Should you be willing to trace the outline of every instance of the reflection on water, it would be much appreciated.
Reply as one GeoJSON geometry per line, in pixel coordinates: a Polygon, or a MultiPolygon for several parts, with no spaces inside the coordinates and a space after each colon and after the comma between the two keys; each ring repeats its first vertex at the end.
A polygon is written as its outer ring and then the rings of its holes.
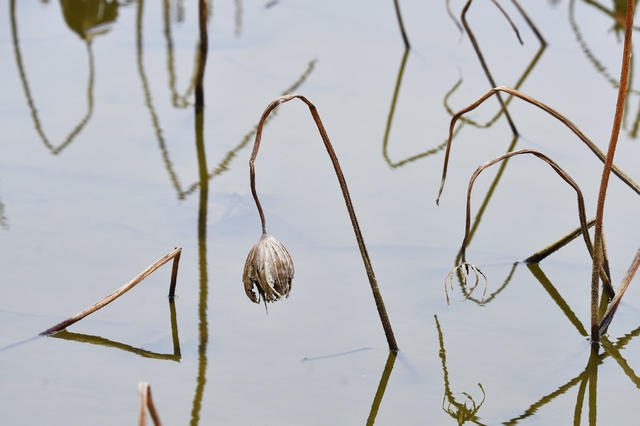
{"type": "Polygon", "coordinates": [[[207,216],[209,187],[208,182],[204,134],[204,94],[203,81],[207,58],[208,46],[207,19],[208,15],[207,0],[199,0],[198,4],[199,18],[199,62],[196,80],[195,127],[195,141],[197,156],[200,185],[200,191],[198,217],[198,245],[200,280],[199,289],[199,302],[198,307],[199,323],[198,370],[190,424],[194,426],[199,425],[201,405],[206,382],[208,331],[207,309],[208,303],[207,235],[207,216]]]}
{"type": "Polygon", "coordinates": [[[9,229],[8,220],[5,213],[5,207],[1,200],[0,201],[0,228],[3,229],[9,229]]]}
{"type": "Polygon", "coordinates": [[[470,422],[480,425],[479,418],[477,414],[484,402],[486,395],[484,389],[480,383],[477,384],[482,393],[482,400],[477,404],[472,396],[466,392],[459,393],[464,397],[463,402],[457,401],[450,387],[449,375],[446,363],[446,353],[444,345],[444,340],[442,330],[436,314],[434,315],[440,346],[439,354],[442,364],[444,387],[445,387],[442,405],[442,410],[457,421],[459,425],[470,422]],[[467,406],[468,402],[471,405],[467,406]]]}
{"type": "MultiPolygon", "coordinates": [[[[402,160],[393,162],[388,154],[388,143],[394,114],[403,78],[405,67],[409,54],[410,50],[409,48],[405,48],[398,72],[396,83],[387,120],[383,141],[383,157],[390,167],[395,168],[400,167],[408,163],[412,162],[421,158],[429,156],[438,152],[446,146],[446,141],[436,147],[421,153],[416,154],[402,160]]],[[[459,131],[459,128],[456,133],[459,131]]]]}
{"type": "MultiPolygon", "coordinates": [[[[599,74],[616,90],[619,86],[619,78],[614,78],[609,72],[605,63],[598,59],[593,51],[588,45],[575,16],[575,0],[569,0],[569,22],[576,39],[581,49],[588,60],[599,74]]],[[[609,9],[594,0],[584,0],[584,3],[593,7],[597,10],[612,18],[614,23],[612,28],[615,32],[618,40],[620,43],[620,32],[624,33],[624,22],[626,15],[626,1],[614,0],[614,9],[609,9]]],[[[627,90],[628,95],[625,100],[625,107],[623,113],[623,129],[633,138],[637,137],[640,126],[640,106],[630,130],[628,124],[629,101],[633,95],[640,97],[640,91],[633,88],[633,78],[634,60],[632,55],[630,66],[629,80],[627,90]]],[[[634,27],[637,32],[640,28],[634,27]]]]}
{"type": "Polygon", "coordinates": [[[169,300],[173,349],[173,353],[167,354],[157,353],[116,341],[110,340],[99,336],[70,332],[65,329],[50,336],[54,338],[92,344],[97,345],[114,348],[135,354],[146,358],[150,358],[180,362],[181,356],[175,306],[173,300],[169,300]]]}
{"type": "Polygon", "coordinates": [[[50,141],[42,127],[35,103],[28,81],[22,58],[18,33],[16,13],[16,0],[10,0],[9,4],[12,36],[15,56],[19,74],[27,101],[36,130],[42,141],[52,154],[57,155],[68,146],[87,124],[93,113],[94,61],[92,46],[93,39],[97,36],[108,32],[110,24],[114,22],[117,17],[117,9],[119,5],[116,1],[110,2],[102,0],[80,3],[60,0],[65,21],[71,30],[79,36],[85,43],[88,60],[87,105],[87,111],[80,121],[60,144],[54,145],[50,141]],[[84,7],[71,7],[81,3],[84,7]]]}
{"type": "Polygon", "coordinates": [[[366,424],[368,426],[374,425],[377,414],[386,389],[390,376],[394,366],[395,361],[397,357],[397,353],[393,351],[389,351],[389,352],[382,375],[376,392],[366,424]]]}
{"type": "MultiPolygon", "coordinates": [[[[138,69],[144,94],[146,106],[149,112],[164,164],[179,199],[184,199],[195,191],[201,184],[202,180],[193,183],[184,189],[174,168],[160,122],[153,103],[153,99],[144,65],[143,32],[143,16],[144,10],[143,6],[144,0],[140,0],[138,7],[136,23],[136,52],[138,69]]],[[[188,98],[193,90],[189,90],[183,95],[179,97],[175,91],[175,73],[173,69],[173,50],[168,22],[168,11],[165,15],[165,34],[167,42],[168,67],[170,79],[170,88],[174,102],[174,106],[180,107],[189,106],[188,98]]],[[[257,131],[257,125],[248,132],[235,147],[231,149],[212,171],[207,173],[207,181],[227,171],[231,162],[236,156],[239,151],[246,147],[257,131]]],[[[314,69],[317,60],[313,60],[308,63],[307,68],[293,84],[281,94],[294,93],[304,82],[314,69]]],[[[195,88],[195,81],[198,70],[195,66],[191,85],[195,88]]],[[[196,60],[199,60],[199,50],[196,49],[196,60]]],[[[165,11],[169,4],[165,2],[165,11]]],[[[266,123],[273,117],[269,117],[266,123]]]]}
{"type": "MultiPolygon", "coordinates": [[[[169,78],[169,89],[171,93],[172,105],[177,108],[185,108],[190,105],[188,98],[192,95],[195,85],[196,73],[199,60],[199,50],[195,48],[195,57],[192,75],[189,80],[189,84],[183,95],[179,94],[176,88],[176,80],[173,40],[171,31],[170,8],[169,0],[163,0],[163,12],[164,34],[166,42],[167,58],[167,66],[169,78]]],[[[178,11],[183,10],[178,15],[179,22],[183,19],[184,9],[183,5],[179,3],[178,11]]]]}

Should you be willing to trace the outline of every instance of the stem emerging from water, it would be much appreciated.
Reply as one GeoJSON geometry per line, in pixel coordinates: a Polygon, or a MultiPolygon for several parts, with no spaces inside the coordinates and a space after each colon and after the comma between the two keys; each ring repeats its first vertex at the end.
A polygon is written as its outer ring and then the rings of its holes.
{"type": "Polygon", "coordinates": [[[603,262],[603,221],[604,205],[609,178],[621,125],[628,81],[631,55],[631,46],[634,12],[634,0],[627,0],[625,26],[625,37],[622,62],[622,67],[617,101],[612,131],[601,181],[597,205],[594,238],[594,251],[592,267],[591,298],[591,338],[593,343],[599,343],[599,329],[598,304],[600,268],[603,262]]]}
{"type": "Polygon", "coordinates": [[[268,116],[278,105],[297,98],[307,105],[318,129],[332,163],[338,179],[356,238],[371,287],[376,305],[389,347],[390,351],[397,352],[398,348],[384,304],[364,241],[357,219],[342,170],[337,157],[315,106],[304,96],[295,94],[289,94],[278,98],[269,104],[262,115],[257,130],[253,150],[249,161],[250,171],[250,184],[253,197],[260,216],[263,235],[266,231],[265,216],[256,191],[255,182],[255,170],[254,163],[259,150],[263,126],[268,116]]]}

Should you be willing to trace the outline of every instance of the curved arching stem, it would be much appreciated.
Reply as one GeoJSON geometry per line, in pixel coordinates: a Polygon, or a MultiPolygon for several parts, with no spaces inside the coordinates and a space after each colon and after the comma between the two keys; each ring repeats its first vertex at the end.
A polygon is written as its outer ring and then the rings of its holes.
{"type": "MultiPolygon", "coordinates": [[[[470,231],[470,224],[471,208],[470,203],[473,184],[482,171],[495,164],[513,156],[524,154],[529,154],[533,155],[547,163],[561,178],[575,190],[577,196],[578,212],[582,234],[589,254],[593,256],[593,248],[588,230],[588,226],[586,216],[584,198],[582,192],[577,184],[563,169],[547,156],[537,151],[529,149],[524,149],[516,151],[510,152],[501,155],[483,164],[477,168],[470,179],[467,192],[466,206],[465,234],[460,251],[463,265],[466,261],[466,248],[470,231]]],[[[602,276],[605,287],[612,297],[615,293],[602,267],[598,271],[600,276],[602,276]]]]}
{"type": "MultiPolygon", "coordinates": [[[[438,203],[443,190],[446,178],[450,151],[455,125],[462,115],[475,109],[491,96],[500,92],[504,92],[515,96],[543,110],[561,122],[573,132],[581,141],[585,143],[588,147],[601,161],[605,162],[606,158],[600,149],[573,123],[557,111],[529,96],[516,90],[502,86],[490,90],[469,106],[459,111],[451,118],[449,130],[449,137],[446,149],[441,183],[436,201],[438,203]]],[[[610,170],[633,190],[640,195],[640,186],[616,166],[612,164],[610,170]]]]}
{"type": "Polygon", "coordinates": [[[290,94],[280,97],[269,104],[262,115],[257,128],[253,150],[249,162],[251,191],[261,218],[262,232],[266,234],[265,216],[256,191],[255,182],[255,171],[254,164],[260,145],[263,126],[269,115],[277,106],[293,99],[299,99],[307,105],[318,129],[334,168],[345,202],[371,287],[376,305],[389,347],[391,351],[397,352],[398,348],[378,285],[357,219],[342,170],[337,157],[315,106],[304,96],[296,94],[290,94]]]}

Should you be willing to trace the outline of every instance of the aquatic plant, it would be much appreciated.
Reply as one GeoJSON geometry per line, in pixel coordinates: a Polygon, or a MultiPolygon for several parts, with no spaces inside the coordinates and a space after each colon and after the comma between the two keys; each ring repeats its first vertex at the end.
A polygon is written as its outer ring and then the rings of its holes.
{"type": "MultiPolygon", "coordinates": [[[[267,234],[265,216],[257,194],[255,183],[255,161],[259,150],[264,124],[271,112],[281,104],[297,98],[306,104],[318,129],[334,168],[345,202],[360,251],[376,305],[387,341],[390,350],[396,352],[398,348],[377,282],[355,212],[343,173],[338,159],[316,108],[306,97],[296,94],[289,94],[280,97],[269,104],[263,113],[258,124],[252,153],[249,162],[251,191],[260,217],[263,236],[267,234]]],[[[290,275],[291,279],[293,275],[293,265],[291,265],[290,275]]],[[[289,277],[286,272],[284,277],[289,277]]],[[[245,274],[247,269],[245,265],[245,274]]]]}
{"type": "Polygon", "coordinates": [[[141,381],[138,385],[139,403],[139,426],[146,426],[146,414],[148,409],[149,413],[155,426],[161,426],[162,424],[159,415],[153,402],[150,386],[148,382],[141,381]]]}

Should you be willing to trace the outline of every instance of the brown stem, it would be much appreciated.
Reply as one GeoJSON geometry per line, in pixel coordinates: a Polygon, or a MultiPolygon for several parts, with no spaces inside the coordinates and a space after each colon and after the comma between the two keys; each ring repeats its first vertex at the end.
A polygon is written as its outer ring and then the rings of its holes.
{"type": "MultiPolygon", "coordinates": [[[[566,245],[574,239],[581,235],[582,231],[580,226],[557,241],[550,245],[535,253],[524,260],[524,262],[529,263],[538,263],[542,260],[548,256],[566,245]]],[[[587,223],[588,228],[594,225],[595,221],[596,220],[592,220],[587,223]]]]}
{"type": "Polygon", "coordinates": [[[105,306],[124,294],[125,293],[138,284],[157,269],[172,259],[178,256],[181,252],[182,248],[177,248],[156,261],[128,283],[113,292],[98,302],[73,316],[40,333],[40,335],[48,335],[61,330],[67,327],[89,315],[105,306]]]}
{"type": "Polygon", "coordinates": [[[162,424],[157,411],[153,402],[152,397],[151,391],[149,383],[145,382],[139,382],[138,388],[139,398],[140,403],[139,406],[139,426],[146,426],[146,412],[148,408],[151,417],[155,426],[161,426],[162,424]]]}
{"type": "Polygon", "coordinates": [[[599,336],[601,336],[605,333],[615,314],[621,300],[638,268],[640,267],[640,248],[636,253],[636,254],[628,270],[623,279],[619,289],[602,318],[599,325],[599,336]]]}
{"type": "MultiPolygon", "coordinates": [[[[486,76],[493,88],[497,86],[483,56],[478,43],[466,20],[466,14],[473,0],[468,0],[463,9],[461,16],[462,23],[469,36],[471,42],[480,62],[486,76]]],[[[514,135],[518,135],[518,132],[512,119],[501,96],[498,93],[497,97],[506,117],[510,127],[514,135]]]]}
{"type": "Polygon", "coordinates": [[[410,49],[410,43],[409,41],[405,30],[403,21],[399,6],[398,0],[394,0],[394,4],[397,18],[401,32],[404,44],[406,49],[410,49]]]}
{"type": "Polygon", "coordinates": [[[536,36],[542,45],[546,46],[548,44],[534,23],[527,14],[517,0],[512,0],[512,2],[516,7],[525,20],[536,36]]]}
{"type": "Polygon", "coordinates": [[[261,218],[262,232],[266,234],[266,229],[264,213],[257,194],[255,184],[255,170],[254,163],[259,150],[264,122],[272,111],[279,105],[294,99],[299,99],[307,105],[318,129],[334,168],[345,202],[371,287],[376,305],[389,347],[390,351],[397,352],[398,348],[384,304],[364,241],[355,213],[344,176],[337,157],[315,106],[304,96],[295,94],[289,94],[278,98],[269,104],[262,115],[257,128],[253,150],[249,162],[251,191],[261,218]]]}
{"type": "Polygon", "coordinates": [[[623,52],[622,67],[613,126],[606,159],[603,171],[597,204],[595,229],[594,234],[594,253],[592,267],[591,294],[591,337],[593,342],[599,342],[599,321],[597,309],[600,271],[603,260],[602,240],[604,204],[618,138],[620,130],[626,95],[626,90],[629,77],[629,72],[631,53],[631,44],[633,28],[634,8],[634,0],[627,0],[625,26],[625,38],[623,52]]]}
{"type": "Polygon", "coordinates": [[[196,110],[201,109],[204,105],[203,84],[204,74],[206,63],[208,48],[207,18],[208,14],[207,9],[207,0],[198,0],[199,8],[199,37],[200,35],[198,69],[196,79],[195,102],[196,110]]]}
{"type": "MultiPolygon", "coordinates": [[[[468,185],[466,205],[466,211],[465,234],[462,245],[460,250],[461,254],[462,264],[466,263],[466,248],[468,243],[470,231],[470,219],[471,213],[470,200],[474,182],[481,172],[487,168],[499,162],[516,155],[527,154],[533,155],[550,165],[561,178],[575,190],[577,196],[578,208],[578,212],[582,234],[590,256],[592,256],[593,250],[587,224],[584,200],[582,192],[576,182],[559,166],[555,162],[545,155],[537,151],[528,149],[524,149],[503,154],[479,166],[473,174],[468,185]]],[[[601,267],[599,273],[602,275],[604,284],[608,282],[605,272],[601,267]]],[[[606,290],[613,293],[613,288],[606,290]]],[[[608,287],[612,287],[609,282],[608,287]]]]}
{"type": "MultiPolygon", "coordinates": [[[[446,149],[441,183],[436,201],[438,203],[443,190],[447,174],[448,163],[455,125],[462,115],[475,109],[491,96],[500,92],[508,93],[517,97],[543,110],[561,122],[573,132],[581,141],[585,143],[588,147],[601,161],[605,162],[606,158],[604,154],[599,149],[577,126],[557,111],[529,96],[516,90],[502,86],[490,90],[469,106],[459,111],[451,118],[449,130],[449,137],[446,149]]],[[[621,170],[612,164],[610,170],[632,189],[640,195],[640,186],[629,177],[621,170]]]]}

